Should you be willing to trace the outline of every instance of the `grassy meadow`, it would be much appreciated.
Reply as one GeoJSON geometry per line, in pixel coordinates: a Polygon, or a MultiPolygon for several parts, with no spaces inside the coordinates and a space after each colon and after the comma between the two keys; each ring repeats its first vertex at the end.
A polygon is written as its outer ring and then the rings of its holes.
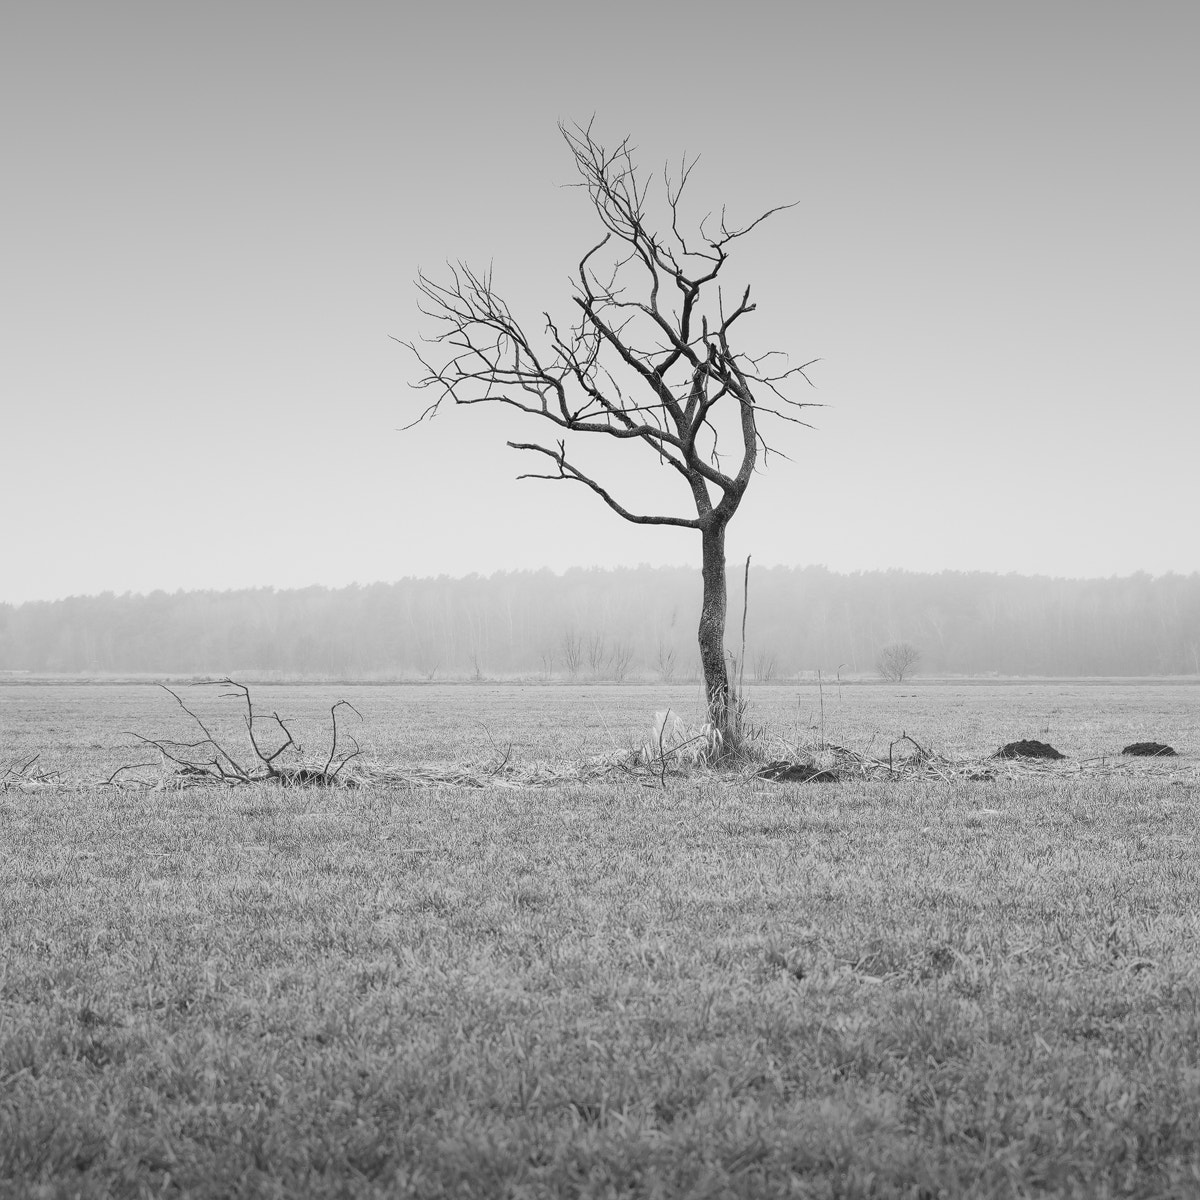
{"type": "MultiPolygon", "coordinates": [[[[656,710],[699,716],[696,687],[519,685],[253,686],[256,707],[281,713],[313,760],[328,753],[329,705],[343,696],[362,713],[360,766],[507,768],[484,788],[369,782],[359,788],[171,787],[152,766],[97,786],[119,767],[155,759],[128,732],[184,738],[192,728],[166,693],[149,685],[0,685],[0,767],[38,752],[44,782],[11,783],[0,794],[0,1196],[843,1197],[1200,1197],[1200,914],[1198,686],[1184,684],[932,683],[824,686],[824,739],[884,757],[901,731],[950,758],[979,758],[1018,737],[1050,741],[1069,759],[978,781],[918,774],[895,782],[769,783],[743,771],[573,775],[565,768],[645,741],[656,710]],[[1183,753],[1175,760],[1120,760],[1115,751],[1139,739],[1168,742],[1183,753]]],[[[764,755],[781,758],[822,738],[821,697],[815,685],[777,684],[750,690],[764,755]]],[[[207,689],[178,689],[228,748],[245,746],[238,707],[207,689]]]]}

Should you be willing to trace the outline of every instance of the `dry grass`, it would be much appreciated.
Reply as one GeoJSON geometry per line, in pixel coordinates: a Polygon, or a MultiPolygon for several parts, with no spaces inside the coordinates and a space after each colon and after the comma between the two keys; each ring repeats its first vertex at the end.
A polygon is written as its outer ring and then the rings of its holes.
{"type": "MultiPolygon", "coordinates": [[[[844,779],[971,781],[1122,773],[1134,778],[1194,779],[1198,760],[1193,753],[1174,759],[1123,759],[1118,750],[1141,731],[1151,731],[1183,747],[1197,740],[1200,691],[1188,683],[1142,685],[1018,684],[827,685],[821,698],[813,685],[764,686],[750,692],[743,751],[722,764],[716,782],[744,782],[767,761],[784,759],[825,768],[844,779]],[[1052,739],[1071,756],[1058,762],[992,757],[998,744],[1033,732],[1052,739]]],[[[282,761],[319,771],[330,748],[330,699],[348,694],[367,716],[365,725],[352,727],[363,742],[363,753],[344,768],[342,782],[407,787],[542,787],[630,778],[646,784],[708,772],[714,748],[698,687],[465,685],[328,687],[253,685],[255,709],[282,713],[303,746],[282,761]]],[[[92,787],[120,771],[113,784],[124,787],[185,788],[206,783],[176,768],[129,734],[187,738],[197,732],[172,699],[155,685],[69,685],[0,688],[0,713],[12,759],[0,762],[0,788],[65,783],[92,787]]],[[[222,701],[219,690],[175,686],[224,746],[251,763],[239,701],[222,701]]]]}
{"type": "MultiPolygon", "coordinates": [[[[588,729],[568,730],[569,755],[503,754],[510,739],[539,750],[547,741],[536,721],[484,737],[463,781],[524,786],[447,786],[401,765],[354,788],[94,788],[123,746],[79,755],[53,741],[97,740],[97,726],[159,727],[97,710],[80,726],[47,705],[41,712],[42,768],[61,774],[0,793],[0,1195],[13,1196],[1058,1196],[1192,1196],[1200,1194],[1200,864],[1195,759],[1026,764],[985,759],[999,741],[1044,728],[1000,729],[976,758],[996,774],[971,780],[960,757],[914,756],[884,775],[867,730],[826,729],[850,750],[840,786],[776,784],[741,773],[618,767],[596,777],[542,776],[625,748],[579,752],[588,729]]],[[[633,747],[643,741],[656,701],[642,693],[638,720],[605,710],[597,723],[633,747]]],[[[781,730],[777,747],[834,756],[809,730],[781,730]]],[[[1148,729],[1185,750],[1186,708],[1148,729]]],[[[1052,737],[1072,752],[1113,732],[1063,728],[1052,737]]],[[[28,754],[5,723],[4,763],[28,754]]],[[[904,725],[923,746],[942,744],[907,713],[904,725]]],[[[314,723],[331,700],[313,697],[314,723]]]]}

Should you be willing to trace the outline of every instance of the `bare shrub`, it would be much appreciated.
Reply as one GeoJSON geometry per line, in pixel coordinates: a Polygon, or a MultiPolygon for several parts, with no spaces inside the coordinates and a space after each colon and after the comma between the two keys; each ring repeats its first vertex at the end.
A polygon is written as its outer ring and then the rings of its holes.
{"type": "Polygon", "coordinates": [[[675,677],[677,654],[674,646],[660,641],[656,652],[655,665],[658,675],[663,682],[671,682],[675,677]]]}
{"type": "Polygon", "coordinates": [[[603,633],[589,635],[586,645],[587,662],[593,678],[600,678],[605,670],[609,658],[605,637],[603,633]]]}
{"type": "Polygon", "coordinates": [[[623,641],[619,641],[614,645],[610,660],[610,667],[613,679],[617,682],[624,682],[633,658],[634,652],[632,645],[623,641]]]}
{"type": "Polygon", "coordinates": [[[880,651],[877,661],[877,669],[884,679],[899,683],[914,673],[919,663],[921,656],[919,649],[909,641],[890,643],[880,651]]]}
{"type": "Polygon", "coordinates": [[[563,634],[560,647],[562,659],[569,676],[574,679],[578,673],[582,661],[583,649],[582,637],[574,630],[569,628],[563,634]]]}
{"type": "Polygon", "coordinates": [[[770,682],[774,679],[777,668],[776,656],[768,651],[757,651],[752,662],[753,673],[756,682],[770,682]]]}

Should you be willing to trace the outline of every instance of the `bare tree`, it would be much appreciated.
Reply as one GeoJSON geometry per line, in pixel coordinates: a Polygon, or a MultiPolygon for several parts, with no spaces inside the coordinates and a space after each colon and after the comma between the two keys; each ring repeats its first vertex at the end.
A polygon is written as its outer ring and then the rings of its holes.
{"type": "Polygon", "coordinates": [[[413,664],[421,676],[427,681],[432,681],[435,677],[440,665],[440,660],[437,646],[432,635],[422,635],[415,642],[412,649],[412,656],[413,664]]]}
{"type": "Polygon", "coordinates": [[[609,657],[604,633],[593,633],[588,636],[586,647],[587,661],[593,677],[599,678],[606,666],[609,657]]]}
{"type": "Polygon", "coordinates": [[[775,676],[777,664],[775,655],[769,651],[763,650],[757,652],[754,657],[752,667],[756,682],[771,682],[775,676]]]}
{"type": "Polygon", "coordinates": [[[631,643],[619,640],[615,643],[610,660],[613,679],[619,683],[625,680],[634,655],[634,649],[631,643]]]}
{"type": "Polygon", "coordinates": [[[660,639],[658,643],[655,664],[661,680],[665,682],[671,682],[674,678],[676,667],[676,651],[674,646],[660,639]]]}
{"type": "Polygon", "coordinates": [[[555,427],[548,441],[509,441],[509,446],[547,459],[546,470],[517,477],[578,482],[591,490],[612,510],[630,523],[691,528],[700,533],[703,591],[698,640],[710,719],[721,732],[729,729],[730,689],[724,647],[727,607],[725,533],[751,482],[759,457],[771,453],[759,423],[768,414],[803,425],[797,412],[808,406],[785,394],[786,384],[802,378],[809,363],[776,371],[766,365],[770,355],[752,356],[734,346],[735,325],[755,309],[748,286],[729,304],[718,282],[736,240],[789,204],[770,209],[745,225],[729,225],[723,208],[714,229],[708,217],[690,230],[681,215],[680,202],[697,160],[683,160],[677,176],[664,171],[665,201],[660,225],[648,215],[649,180],[639,174],[628,137],[610,152],[593,137],[591,125],[560,128],[604,234],[579,260],[574,287],[575,318],[563,325],[546,312],[544,335],[535,340],[493,288],[492,275],[459,263],[442,284],[420,273],[421,311],[440,325],[421,350],[407,342],[426,372],[415,386],[434,389],[436,397],[413,424],[436,414],[443,402],[503,404],[555,427]],[[640,443],[649,451],[644,463],[668,468],[683,482],[694,516],[633,512],[583,466],[577,452],[583,435],[602,435],[629,446],[640,443]]]}
{"type": "Polygon", "coordinates": [[[563,632],[561,647],[563,660],[569,675],[573,679],[577,675],[582,659],[583,646],[581,636],[572,628],[568,628],[563,632]]]}
{"type": "Polygon", "coordinates": [[[885,679],[898,683],[915,671],[921,656],[917,647],[907,641],[888,644],[880,651],[877,664],[880,675],[885,679]]]}

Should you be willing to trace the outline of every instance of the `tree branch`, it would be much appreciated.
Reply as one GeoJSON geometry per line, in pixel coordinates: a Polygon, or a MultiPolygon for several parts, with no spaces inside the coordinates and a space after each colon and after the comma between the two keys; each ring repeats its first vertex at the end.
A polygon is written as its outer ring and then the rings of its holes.
{"type": "Polygon", "coordinates": [[[551,459],[558,466],[558,473],[551,475],[535,473],[521,473],[517,479],[570,480],[584,484],[599,496],[612,510],[631,523],[675,526],[700,529],[700,520],[696,518],[683,518],[671,516],[656,516],[635,514],[616,501],[605,488],[567,461],[564,443],[560,442],[557,451],[535,443],[518,443],[509,441],[507,445],[511,448],[539,453],[551,459]]]}
{"type": "Polygon", "coordinates": [[[760,449],[765,457],[772,450],[759,427],[759,416],[775,416],[804,425],[790,410],[808,407],[787,394],[787,384],[811,364],[772,375],[758,368],[761,361],[732,348],[732,333],[754,308],[747,285],[732,311],[725,312],[718,282],[734,242],[789,205],[772,207],[744,226],[732,226],[722,208],[718,228],[710,236],[702,219],[698,238],[686,233],[681,204],[698,159],[682,159],[677,177],[663,171],[668,233],[659,237],[649,214],[649,178],[639,177],[629,137],[609,151],[594,138],[591,124],[559,127],[579,172],[576,186],[585,189],[603,231],[579,259],[573,284],[576,319],[562,325],[545,311],[544,337],[534,342],[493,287],[492,269],[478,273],[460,261],[442,283],[419,272],[420,310],[441,327],[424,341],[431,351],[406,343],[425,373],[413,386],[437,393],[412,424],[434,417],[448,399],[457,405],[496,403],[551,423],[563,434],[556,451],[534,440],[508,443],[547,456],[556,465],[553,474],[525,473],[517,478],[570,479],[584,484],[624,519],[639,523],[697,527],[713,509],[709,486],[719,489],[721,511],[731,516],[746,489],[760,449]],[[597,480],[572,465],[566,440],[577,434],[604,434],[618,440],[643,441],[687,483],[696,516],[657,516],[631,513],[597,480]],[[723,470],[721,439],[736,426],[741,449],[737,474],[723,470]],[[770,391],[771,403],[758,402],[754,388],[770,391]],[[673,307],[663,299],[669,293],[679,298],[673,307]]]}

